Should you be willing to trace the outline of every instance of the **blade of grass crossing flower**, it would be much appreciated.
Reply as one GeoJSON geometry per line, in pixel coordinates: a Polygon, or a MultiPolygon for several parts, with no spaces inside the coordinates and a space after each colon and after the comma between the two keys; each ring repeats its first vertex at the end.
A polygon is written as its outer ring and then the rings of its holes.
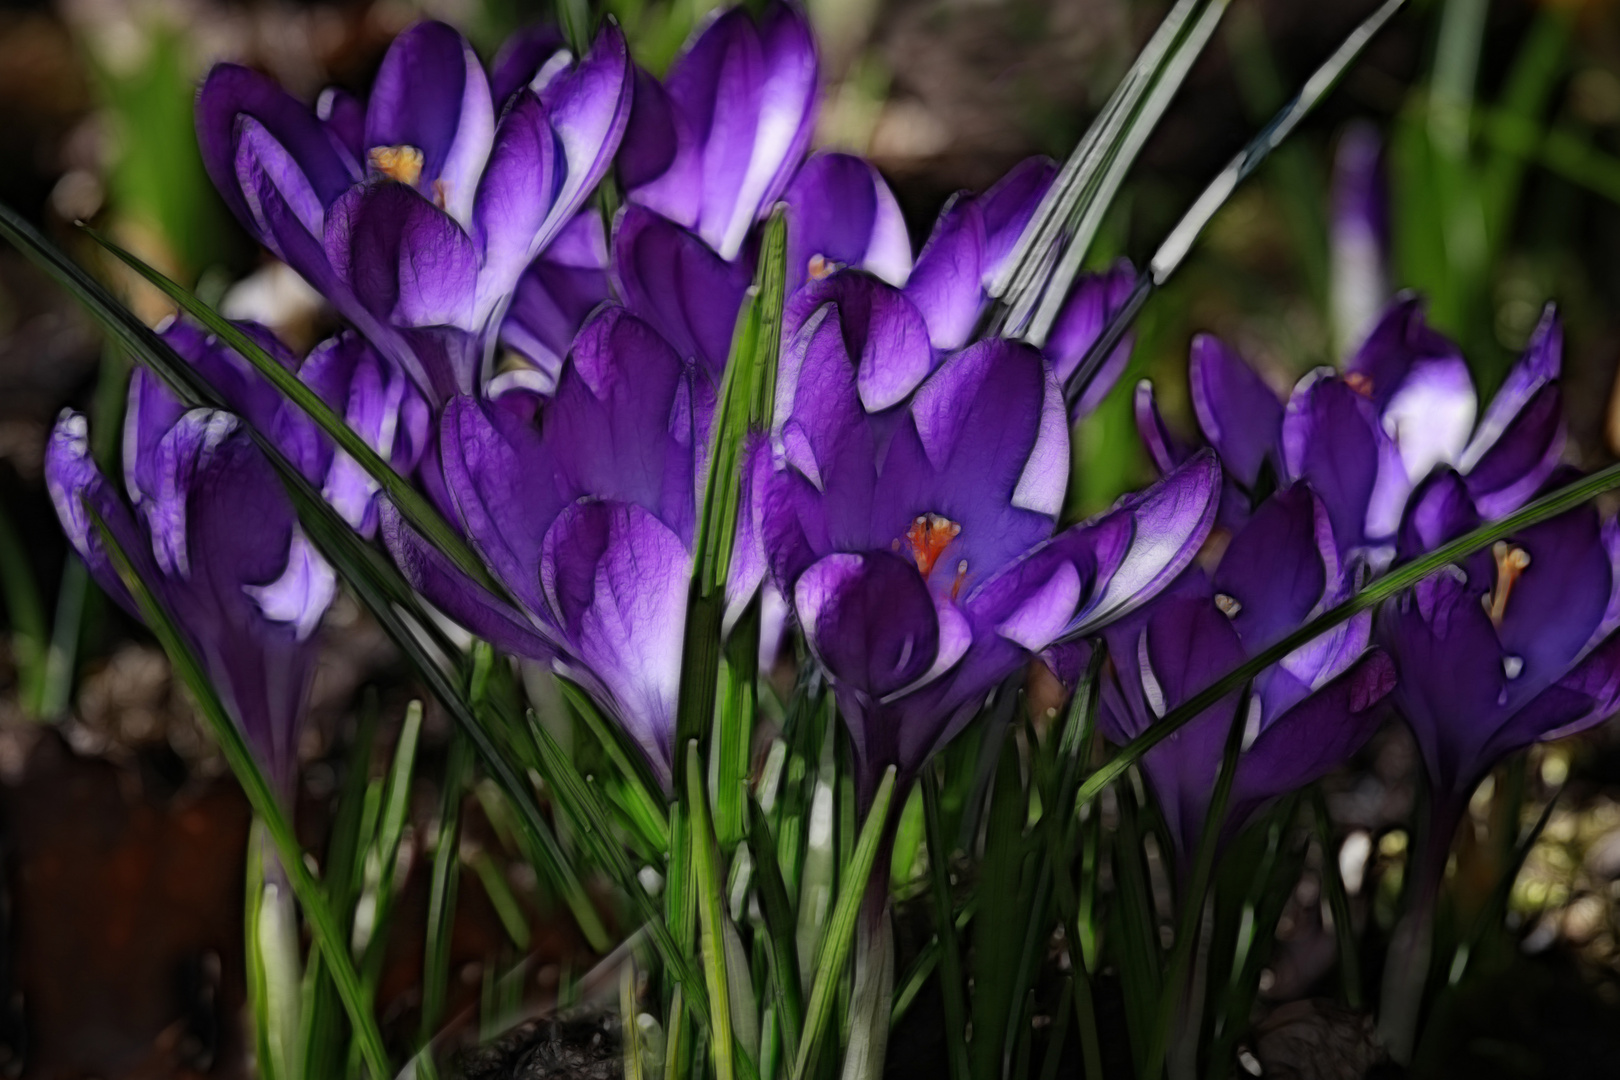
{"type": "Polygon", "coordinates": [[[951,847],[945,836],[941,820],[938,778],[934,770],[925,768],[919,780],[922,791],[925,837],[928,856],[930,883],[936,937],[939,942],[941,990],[944,1006],[947,1061],[951,1080],[969,1080],[970,1064],[967,1042],[967,1013],[961,948],[957,937],[949,871],[951,847]]]}
{"type": "Polygon", "coordinates": [[[700,919],[700,951],[713,1021],[712,1040],[718,1080],[733,1080],[736,1074],[734,1062],[738,1048],[734,1045],[729,978],[723,940],[725,912],[718,864],[719,854],[710,819],[698,744],[693,740],[686,745],[685,770],[688,804],[692,814],[692,858],[700,919]]]}
{"type": "Polygon", "coordinates": [[[1251,689],[1247,684],[1233,707],[1220,768],[1198,843],[1190,877],[1181,898],[1182,908],[1160,1001],[1155,1031],[1144,1076],[1157,1078],[1160,1074],[1179,1034],[1174,1030],[1177,1014],[1181,1013],[1196,1035],[1199,1009],[1196,1004],[1189,1004],[1195,949],[1219,839],[1224,827],[1227,804],[1241,752],[1251,689]]]}
{"type": "Polygon", "coordinates": [[[804,1080],[817,1075],[825,1029],[830,1019],[853,941],[860,903],[876,860],[894,791],[896,772],[892,765],[883,775],[854,851],[848,873],[841,882],[837,901],[817,955],[803,1036],[791,1075],[794,1080],[804,1080]]]}
{"type": "Polygon", "coordinates": [[[1252,173],[1331,89],[1374,36],[1404,4],[1406,0],[1387,0],[1354,30],[1304,84],[1298,93],[1220,172],[1167,235],[1140,276],[1129,300],[1114,314],[1075,370],[1065,388],[1067,398],[1072,406],[1112,352],[1152,291],[1160,286],[1178,269],[1198,237],[1244,179],[1252,173]]]}
{"type": "Polygon", "coordinates": [[[795,943],[796,926],[793,911],[777,860],[777,844],[764,813],[756,802],[749,798],[750,832],[748,842],[754,861],[754,879],[766,931],[765,940],[778,1028],[786,1057],[792,1059],[797,1057],[803,1018],[801,975],[795,943]]]}
{"type": "Polygon", "coordinates": [[[240,782],[256,815],[263,821],[284,870],[327,963],[352,1026],[367,1070],[378,1079],[393,1076],[376,1022],[335,917],[318,882],[305,863],[302,850],[280,803],[236,723],[232,720],[179,629],[134,569],[129,559],[92,505],[85,503],[85,509],[95,523],[105,548],[119,575],[169,657],[174,669],[190,690],[210,730],[240,782]]]}
{"type": "MultiPolygon", "coordinates": [[[[1201,11],[1128,128],[1123,132],[1120,144],[1097,180],[1095,192],[1083,203],[1073,232],[1054,273],[1041,293],[1023,336],[1037,346],[1043,345],[1068,296],[1069,290],[1080,271],[1102,221],[1129,170],[1222,19],[1231,0],[1215,0],[1201,11]]],[[[1022,328],[1024,320],[1015,312],[1011,325],[1022,328]]]]}
{"type": "Polygon", "coordinates": [[[1147,752],[1211,706],[1305,644],[1354,617],[1403,592],[1444,567],[1536,523],[1552,518],[1620,485],[1620,465],[1612,465],[1536,499],[1510,515],[1476,529],[1386,574],[1346,600],[1197,692],[1119,750],[1083,782],[1077,794],[1075,812],[1142,758],[1147,752]]]}
{"type": "Polygon", "coordinates": [[[366,471],[414,529],[463,572],[498,595],[504,595],[472,550],[420,492],[398,473],[316,393],[231,322],[182,287],[90,227],[82,226],[85,232],[157,288],[248,361],[267,382],[310,417],[335,444],[366,471]]]}

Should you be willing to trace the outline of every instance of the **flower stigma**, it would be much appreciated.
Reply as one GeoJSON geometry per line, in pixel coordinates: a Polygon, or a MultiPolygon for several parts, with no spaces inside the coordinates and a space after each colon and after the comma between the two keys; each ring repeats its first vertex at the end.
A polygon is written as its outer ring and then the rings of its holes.
{"type": "Polygon", "coordinates": [[[1491,549],[1496,568],[1496,580],[1494,588],[1481,599],[1495,628],[1501,627],[1508,601],[1515,584],[1531,562],[1530,555],[1525,549],[1509,544],[1505,541],[1497,541],[1491,549]]]}
{"type": "Polygon", "coordinates": [[[418,148],[404,144],[395,146],[380,146],[371,148],[367,156],[371,166],[384,176],[409,186],[415,186],[420,178],[424,162],[423,152],[418,148]]]}
{"type": "MultiPolygon", "coordinates": [[[[961,533],[961,525],[934,512],[916,516],[904,537],[919,571],[925,579],[929,578],[937,562],[951,543],[961,533]]],[[[953,600],[959,591],[967,571],[967,561],[963,560],[958,563],[956,578],[952,590],[953,600]]]]}

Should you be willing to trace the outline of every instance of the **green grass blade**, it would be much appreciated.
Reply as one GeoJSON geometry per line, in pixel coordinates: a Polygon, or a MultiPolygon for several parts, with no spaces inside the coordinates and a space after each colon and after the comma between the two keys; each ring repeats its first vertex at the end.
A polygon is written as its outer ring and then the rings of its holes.
{"type": "Polygon", "coordinates": [[[239,728],[227,711],[179,628],[136,572],[129,559],[92,505],[85,503],[85,509],[95,523],[111,562],[169,657],[174,669],[190,690],[203,717],[244,790],[256,815],[262,820],[321,951],[348,1016],[368,1071],[379,1080],[393,1075],[370,1004],[348,951],[347,943],[318,880],[308,868],[290,821],[239,728]]]}
{"type": "Polygon", "coordinates": [[[430,882],[423,970],[420,1040],[425,1047],[430,1043],[444,1013],[449,985],[452,936],[458,897],[460,865],[461,809],[465,784],[471,769],[470,748],[465,735],[452,731],[442,785],[438,831],[430,882]]]}
{"type": "Polygon", "coordinates": [[[1340,871],[1337,850],[1334,841],[1332,823],[1321,787],[1317,786],[1311,795],[1311,811],[1316,834],[1322,855],[1322,880],[1334,924],[1342,989],[1347,1006],[1357,1010],[1362,1008],[1362,984],[1359,960],[1359,950],[1352,922],[1349,899],[1340,871]]]}
{"type": "Polygon", "coordinates": [[[891,766],[884,774],[854,850],[848,873],[843,877],[834,909],[817,956],[803,1036],[791,1076],[796,1080],[805,1080],[816,1075],[823,1038],[853,941],[858,912],[886,827],[896,779],[896,770],[891,766]]]}
{"type": "Polygon", "coordinates": [[[1159,743],[1211,706],[1305,644],[1364,611],[1368,611],[1413,586],[1444,567],[1536,523],[1552,518],[1620,485],[1620,465],[1612,465],[1535,500],[1498,521],[1486,524],[1383,576],[1352,596],[1195,694],[1120,749],[1082,784],[1076,796],[1075,813],[1159,743]]]}
{"type": "Polygon", "coordinates": [[[244,358],[283,396],[310,417],[334,443],[368,473],[415,531],[474,580],[499,595],[505,595],[462,537],[449,525],[426,498],[392,468],[344,419],[293,373],[279,363],[242,330],[173,281],[88,226],[83,226],[85,232],[162,292],[244,358]]]}
{"type": "Polygon", "coordinates": [[[605,718],[587,693],[575,683],[564,677],[558,677],[558,684],[566,701],[595,736],[616,768],[633,805],[630,812],[636,815],[644,828],[650,830],[664,852],[669,850],[670,827],[663,799],[652,794],[658,789],[638,749],[627,748],[618,728],[605,718]]]}
{"type": "Polygon", "coordinates": [[[967,1038],[967,1012],[961,947],[957,937],[949,874],[950,844],[946,839],[941,819],[938,779],[933,770],[924,768],[919,780],[922,791],[925,831],[936,937],[940,945],[940,975],[944,1011],[949,1073],[951,1080],[968,1080],[970,1072],[967,1038]]]}
{"type": "Polygon", "coordinates": [[[777,859],[777,844],[764,813],[751,798],[748,805],[750,816],[749,848],[754,860],[754,877],[766,932],[765,945],[769,962],[778,1025],[787,1059],[797,1058],[803,1019],[801,975],[795,944],[796,921],[777,859]]]}
{"type": "Polygon", "coordinates": [[[698,902],[700,933],[700,948],[713,1023],[712,1041],[717,1080],[734,1080],[736,1048],[733,1037],[729,978],[723,941],[724,901],[718,866],[719,856],[708,809],[700,752],[695,740],[687,744],[685,758],[685,777],[688,805],[692,813],[693,836],[691,848],[698,902]]]}

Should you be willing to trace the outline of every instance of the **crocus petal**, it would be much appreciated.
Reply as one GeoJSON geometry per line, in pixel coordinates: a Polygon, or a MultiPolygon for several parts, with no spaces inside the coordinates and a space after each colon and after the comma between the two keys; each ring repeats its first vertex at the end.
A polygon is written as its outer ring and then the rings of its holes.
{"type": "Polygon", "coordinates": [[[863,555],[840,553],[827,556],[802,573],[794,589],[794,604],[806,634],[806,640],[833,679],[850,685],[877,700],[914,683],[932,667],[940,644],[940,627],[933,597],[915,566],[898,556],[881,551],[863,555]]]}
{"type": "Polygon", "coordinates": [[[1346,372],[1382,414],[1391,400],[1420,367],[1430,366],[1455,370],[1460,367],[1466,379],[1467,366],[1455,344],[1428,326],[1424,313],[1424,302],[1419,298],[1408,294],[1389,306],[1357,352],[1345,365],[1346,372]]]}
{"type": "Polygon", "coordinates": [[[198,96],[195,116],[198,141],[204,164],[217,190],[244,226],[257,232],[258,225],[241,188],[237,172],[238,124],[243,119],[250,119],[287,153],[322,206],[329,205],[360,177],[358,165],[309,108],[291,97],[269,77],[234,64],[218,64],[210,72],[198,96]]]}
{"type": "Polygon", "coordinates": [[[784,416],[793,411],[800,377],[799,364],[805,354],[797,346],[808,335],[825,331],[806,329],[813,316],[825,309],[831,309],[832,325],[841,336],[847,364],[855,367],[861,406],[869,413],[878,413],[900,403],[913,392],[933,368],[934,358],[924,317],[901,292],[872,277],[856,273],[839,273],[803,288],[789,298],[783,316],[784,357],[778,383],[778,415],[784,416]]]}
{"type": "Polygon", "coordinates": [[[933,348],[944,351],[959,349],[972,333],[985,299],[982,284],[987,241],[982,213],[972,198],[957,196],[941,214],[913,269],[903,292],[919,310],[928,325],[933,348]]]}
{"type": "MultiPolygon", "coordinates": [[[[1052,362],[1060,383],[1067,385],[1105,329],[1109,320],[1124,306],[1136,284],[1136,271],[1128,260],[1120,259],[1107,271],[1079,276],[1058,314],[1043,350],[1052,362]]],[[[1073,413],[1076,419],[1092,413],[1112,389],[1128,363],[1135,337],[1127,332],[1115,348],[1090,377],[1077,400],[1073,413]]]]}
{"type": "Polygon", "coordinates": [[[1233,787],[1230,805],[1234,824],[1240,824],[1268,800],[1305,787],[1343,765],[1376,731],[1388,713],[1384,706],[1396,683],[1395,666],[1387,654],[1375,650],[1349,671],[1276,718],[1271,718],[1242,756],[1233,787]]]}
{"type": "Polygon", "coordinates": [[[1472,444],[1481,448],[1477,456],[1463,455],[1465,479],[1482,515],[1488,519],[1501,517],[1519,508],[1535,494],[1553,473],[1561,461],[1566,441],[1560,387],[1555,383],[1545,383],[1528,398],[1521,409],[1509,418],[1497,437],[1490,441],[1472,444]]]}
{"type": "Polygon", "coordinates": [[[1191,455],[1192,450],[1168,428],[1158,407],[1151,380],[1143,379],[1137,385],[1134,398],[1134,414],[1138,432],[1156,468],[1161,475],[1171,472],[1191,455]]]}
{"type": "Polygon", "coordinates": [[[1560,374],[1563,348],[1562,326],[1552,305],[1548,305],[1522,354],[1493,398],[1459,464],[1459,471],[1468,472],[1498,442],[1546,384],[1557,380],[1560,374]]]}
{"type": "Polygon", "coordinates": [[[697,236],[649,210],[633,204],[624,208],[615,230],[613,275],[627,309],[652,325],[682,356],[699,361],[708,375],[718,383],[728,356],[733,330],[751,277],[745,264],[725,261],[697,236]]]}
{"type": "Polygon", "coordinates": [[[301,529],[295,526],[287,555],[287,564],[280,578],[266,585],[248,585],[243,588],[258,604],[266,620],[291,626],[298,641],[307,641],[315,631],[336,593],[336,573],[308,540],[301,529]]]}
{"type": "Polygon", "coordinates": [[[1328,508],[1341,547],[1349,548],[1394,535],[1411,486],[1396,448],[1378,425],[1372,402],[1324,369],[1305,378],[1289,402],[1283,424],[1283,449],[1288,477],[1307,480],[1328,508]]]}
{"type": "Polygon", "coordinates": [[[472,213],[472,235],[483,256],[477,284],[479,317],[487,318],[511,293],[518,279],[537,253],[542,228],[550,216],[561,170],[566,164],[558,160],[558,144],[544,106],[536,95],[524,91],[502,117],[486,169],[479,181],[472,213]]]}
{"type": "Polygon", "coordinates": [[[366,148],[364,141],[365,107],[360,100],[340,88],[328,87],[322,91],[317,99],[315,111],[317,117],[341,146],[350,154],[353,162],[360,163],[365,159],[366,148]]]}
{"type": "Polygon", "coordinates": [[[976,200],[983,217],[986,240],[984,259],[984,283],[987,287],[1000,272],[1056,176],[1057,166],[1052,160],[1043,156],[1035,156],[1024,160],[1010,170],[976,200]]]}
{"type": "Polygon", "coordinates": [[[488,81],[473,47],[458,32],[441,22],[423,22],[412,27],[393,40],[371,89],[366,120],[367,149],[409,146],[421,152],[423,165],[415,182],[424,193],[437,193],[446,213],[461,225],[469,224],[478,181],[489,155],[496,124],[488,81]]]}
{"type": "Polygon", "coordinates": [[[1276,466],[1284,421],[1284,407],[1276,395],[1250,366],[1218,339],[1208,334],[1195,337],[1189,362],[1188,378],[1193,408],[1202,432],[1219,454],[1228,475],[1246,487],[1254,488],[1268,459],[1276,466]]]}
{"type": "Polygon", "coordinates": [[[1472,431],[1478,403],[1468,368],[1459,356],[1454,356],[1414,361],[1402,383],[1388,398],[1381,415],[1382,428],[1398,449],[1409,479],[1415,482],[1424,478],[1436,465],[1457,463],[1472,431]]]}
{"type": "Polygon", "coordinates": [[[574,337],[593,311],[612,296],[607,270],[608,260],[600,215],[587,208],[576,215],[574,220],[523,274],[513,293],[501,331],[502,342],[524,355],[554,385],[574,337]]]}
{"type": "Polygon", "coordinates": [[[1355,123],[1341,135],[1335,154],[1332,191],[1331,266],[1331,295],[1336,337],[1342,349],[1360,344],[1389,298],[1390,228],[1388,183],[1384,174],[1382,140],[1370,123],[1355,123]]]}
{"type": "Polygon", "coordinates": [[[539,92],[567,168],[556,191],[548,218],[534,242],[535,250],[546,247],[577,212],[607,172],[628,124],[633,73],[627,43],[617,25],[610,22],[602,28],[588,53],[574,69],[552,81],[539,92]]]}
{"type": "MultiPolygon", "coordinates": [[[[270,184],[302,226],[311,233],[319,234],[328,204],[314,188],[298,162],[286,148],[252,117],[244,117],[239,121],[234,168],[238,184],[245,190],[260,184],[270,184]]],[[[249,228],[268,242],[272,240],[267,223],[257,211],[250,194],[246,205],[250,213],[249,228]]]]}
{"type": "Polygon", "coordinates": [[[557,656],[556,643],[520,611],[503,602],[465,574],[408,526],[393,505],[385,500],[380,505],[380,534],[406,580],[429,602],[467,630],[509,654],[545,661],[557,656]]]}
{"type": "Polygon", "coordinates": [[[1122,500],[1117,507],[1093,522],[1073,527],[1069,532],[1089,529],[1100,534],[1115,521],[1130,522],[1129,542],[1103,565],[1109,570],[1105,585],[1096,590],[1065,636],[1075,638],[1127,614],[1154,597],[1193,560],[1212,527],[1220,503],[1221,469],[1216,455],[1206,450],[1198,453],[1154,485],[1122,500]]]}
{"type": "Polygon", "coordinates": [[[46,486],[66,537],[103,590],[129,612],[138,615],[138,609],[119,576],[85,505],[92,506],[107,524],[121,548],[132,561],[143,580],[161,588],[161,577],[152,561],[150,545],[131,512],[108,483],[91,457],[88,425],[82,414],[65,409],[58,419],[46,448],[44,470],[46,486]]]}
{"type": "Polygon", "coordinates": [[[823,153],[807,159],[782,197],[787,206],[787,292],[791,296],[813,273],[839,267],[863,269],[895,287],[905,285],[912,267],[910,240],[897,201],[881,175],[864,159],[847,154],[823,153]]]}
{"type": "Polygon", "coordinates": [[[1432,550],[1479,526],[1481,519],[1462,478],[1449,468],[1440,468],[1432,472],[1414,491],[1408,503],[1398,538],[1397,557],[1404,561],[1432,550]]]}
{"type": "Polygon", "coordinates": [[[548,24],[540,24],[517,31],[503,42],[491,67],[491,92],[497,114],[503,111],[515,93],[523,89],[541,89],[531,85],[538,78],[548,80],[554,62],[561,55],[569,60],[563,36],[558,27],[548,24]]]}
{"type": "Polygon", "coordinates": [[[686,545],[649,511],[625,504],[581,501],[564,510],[546,536],[540,577],[550,612],[564,631],[570,654],[608,694],[618,720],[643,750],[662,782],[669,783],[691,561],[686,545]]]}
{"type": "Polygon", "coordinates": [[[1214,590],[1223,597],[1237,631],[1250,653],[1260,652],[1305,622],[1322,602],[1330,584],[1339,577],[1337,553],[1327,511],[1306,484],[1297,484],[1263,501],[1247,524],[1234,535],[1213,577],[1214,590]]]}
{"type": "Polygon", "coordinates": [[[1592,701],[1588,711],[1576,720],[1552,729],[1546,729],[1538,738],[1548,740],[1559,739],[1587,729],[1607,719],[1620,709],[1620,634],[1611,634],[1590,651],[1556,686],[1585,696],[1592,701]]]}

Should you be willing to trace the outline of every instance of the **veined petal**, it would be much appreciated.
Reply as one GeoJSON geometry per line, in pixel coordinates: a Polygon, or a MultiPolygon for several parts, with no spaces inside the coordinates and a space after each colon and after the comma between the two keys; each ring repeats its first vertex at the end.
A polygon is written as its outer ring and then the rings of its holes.
{"type": "Polygon", "coordinates": [[[949,351],[962,347],[971,335],[986,300],[982,283],[986,253],[986,233],[982,212],[973,198],[958,195],[942,212],[912,271],[904,291],[928,324],[931,343],[936,350],[949,351]]]}
{"type": "Polygon", "coordinates": [[[777,416],[787,415],[798,391],[800,351],[787,347],[820,330],[806,330],[814,315],[826,309],[842,337],[848,363],[856,369],[861,406],[868,413],[879,413],[904,401],[933,369],[934,358],[924,317],[902,292],[866,274],[843,272],[811,284],[788,297],[783,320],[784,357],[778,383],[777,416]]]}
{"type": "Polygon", "coordinates": [[[47,489],[66,537],[103,590],[129,612],[138,615],[138,609],[114,567],[85,505],[89,504],[102,517],[144,581],[160,593],[164,584],[152,558],[150,542],[134,516],[103,476],[91,456],[88,423],[82,415],[66,408],[58,418],[46,448],[44,474],[47,489]]]}
{"type": "Polygon", "coordinates": [[[602,27],[590,50],[577,66],[539,90],[566,166],[546,220],[533,244],[536,251],[545,248],[580,210],[584,202],[606,174],[629,120],[633,72],[627,44],[617,25],[610,22],[602,27]]]}
{"type": "Polygon", "coordinates": [[[896,288],[906,284],[912,268],[911,245],[903,217],[893,193],[874,167],[863,159],[848,154],[820,153],[805,161],[782,197],[787,206],[787,292],[791,297],[812,275],[841,267],[863,269],[896,288]]]}
{"type": "Polygon", "coordinates": [[[940,624],[933,596],[915,567],[902,558],[882,551],[862,555],[839,553],[823,558],[800,575],[794,591],[794,604],[807,641],[834,680],[846,683],[875,701],[913,684],[933,667],[941,643],[940,624]]]}
{"type": "Polygon", "coordinates": [[[1282,639],[1319,609],[1329,589],[1340,578],[1338,557],[1327,511],[1306,484],[1295,485],[1266,499],[1231,541],[1213,577],[1213,585],[1247,650],[1254,654],[1282,639]]]}

